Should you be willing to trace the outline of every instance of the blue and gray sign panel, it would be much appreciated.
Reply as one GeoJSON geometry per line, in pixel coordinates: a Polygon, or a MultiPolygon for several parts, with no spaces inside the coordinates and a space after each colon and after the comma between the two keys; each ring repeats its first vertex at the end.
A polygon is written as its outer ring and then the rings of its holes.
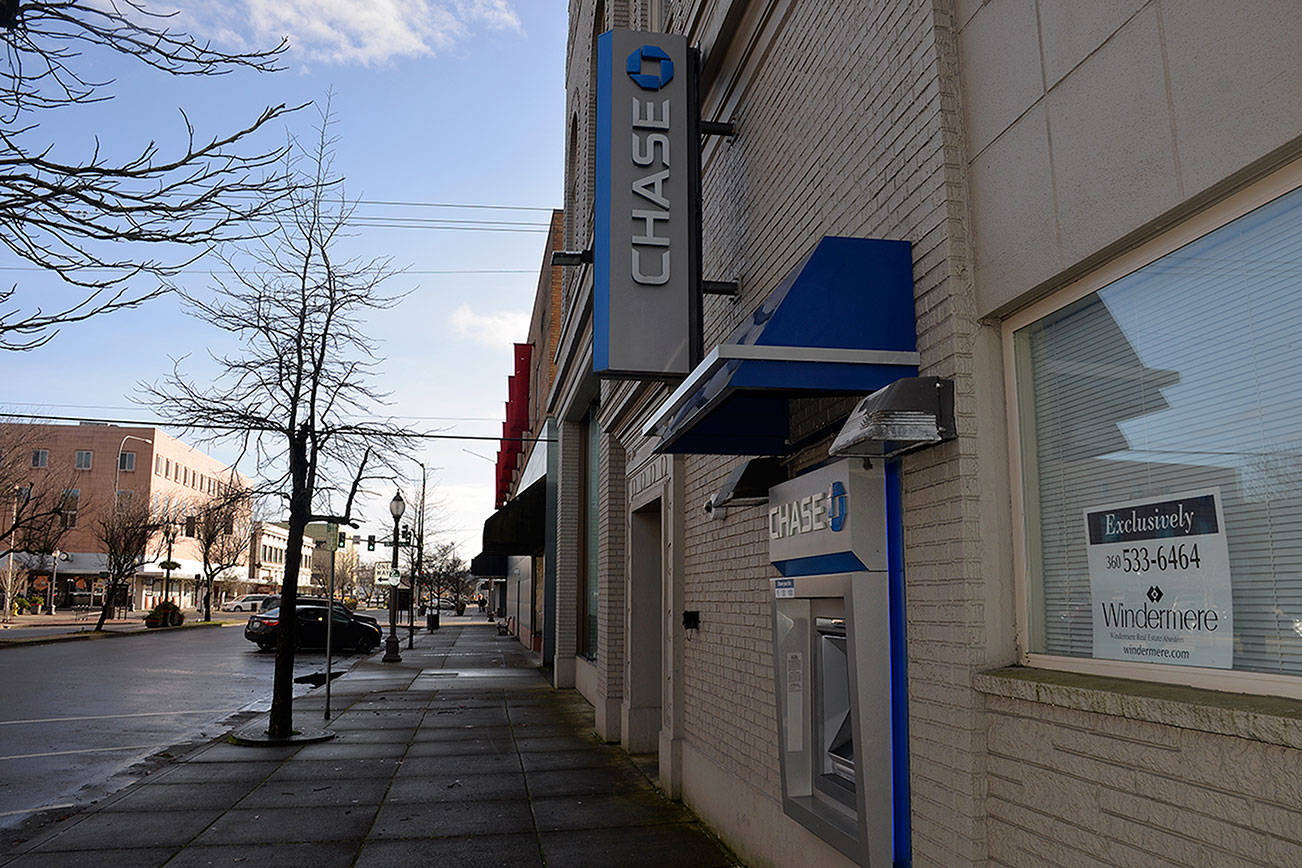
{"type": "Polygon", "coordinates": [[[803,576],[835,573],[886,570],[885,496],[881,469],[865,470],[858,459],[846,459],[822,467],[770,489],[768,516],[770,560],[782,576],[803,576]]]}
{"type": "Polygon", "coordinates": [[[691,134],[696,129],[688,44],[682,35],[613,30],[598,37],[597,138],[594,257],[594,371],[612,377],[671,377],[685,375],[691,371],[697,233],[692,225],[698,204],[693,202],[697,153],[691,134]]]}

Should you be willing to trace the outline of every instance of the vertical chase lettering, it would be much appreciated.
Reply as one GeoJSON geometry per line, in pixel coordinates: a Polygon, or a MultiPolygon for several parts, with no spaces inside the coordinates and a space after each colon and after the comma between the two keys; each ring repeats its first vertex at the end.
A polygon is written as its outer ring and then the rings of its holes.
{"type": "MultiPolygon", "coordinates": [[[[669,230],[671,202],[666,195],[666,187],[670,177],[670,129],[671,107],[669,99],[634,96],[631,101],[631,160],[641,171],[631,184],[635,207],[630,210],[635,233],[631,237],[630,268],[632,280],[640,285],[659,286],[667,284],[671,276],[671,256],[669,230]]],[[[645,45],[628,55],[626,67],[629,76],[642,90],[655,92],[664,87],[674,76],[673,62],[662,49],[650,45],[645,45]],[[644,70],[653,64],[658,64],[658,72],[653,74],[644,70]]]]}

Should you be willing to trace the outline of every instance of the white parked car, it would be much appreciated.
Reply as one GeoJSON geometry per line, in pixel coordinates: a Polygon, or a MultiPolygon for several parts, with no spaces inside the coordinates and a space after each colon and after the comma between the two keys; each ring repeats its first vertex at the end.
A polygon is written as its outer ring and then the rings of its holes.
{"type": "Polygon", "coordinates": [[[247,594],[239,598],[226,602],[221,606],[221,610],[229,612],[257,611],[262,601],[266,599],[268,595],[264,594],[247,594]]]}

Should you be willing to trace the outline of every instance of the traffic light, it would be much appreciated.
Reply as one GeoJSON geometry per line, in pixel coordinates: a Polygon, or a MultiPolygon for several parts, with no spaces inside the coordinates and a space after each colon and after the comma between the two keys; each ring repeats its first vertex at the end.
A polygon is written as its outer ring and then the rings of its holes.
{"type": "Polygon", "coordinates": [[[375,535],[368,535],[367,540],[367,551],[375,551],[376,545],[376,539],[375,535]]]}
{"type": "Polygon", "coordinates": [[[342,549],[346,548],[346,534],[341,531],[338,536],[337,548],[342,549]]]}

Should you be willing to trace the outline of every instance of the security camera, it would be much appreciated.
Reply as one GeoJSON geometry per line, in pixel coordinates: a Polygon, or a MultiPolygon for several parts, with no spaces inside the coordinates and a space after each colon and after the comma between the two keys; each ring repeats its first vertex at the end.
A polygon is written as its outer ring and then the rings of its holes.
{"type": "Polygon", "coordinates": [[[703,508],[707,516],[712,519],[721,520],[725,518],[727,513],[727,506],[716,506],[714,495],[706,499],[703,508]]]}

